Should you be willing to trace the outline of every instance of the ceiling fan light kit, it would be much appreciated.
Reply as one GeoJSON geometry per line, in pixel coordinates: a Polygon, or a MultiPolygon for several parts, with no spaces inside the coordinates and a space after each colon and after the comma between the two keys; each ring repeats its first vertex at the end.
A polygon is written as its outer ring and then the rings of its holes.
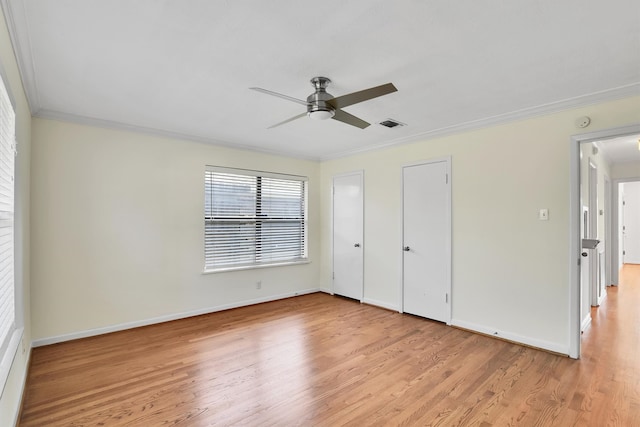
{"type": "Polygon", "coordinates": [[[308,111],[307,116],[315,120],[326,120],[331,118],[335,115],[335,111],[329,109],[327,110],[320,110],[308,111]]]}
{"type": "MultiPolygon", "coordinates": [[[[315,88],[315,92],[308,96],[305,101],[265,89],[254,87],[250,89],[287,100],[301,104],[306,105],[307,109],[306,115],[311,118],[317,120],[326,120],[331,118],[356,127],[363,129],[369,126],[369,123],[342,110],[341,108],[365,101],[397,91],[396,87],[391,83],[336,97],[328,93],[326,89],[331,82],[330,78],[318,76],[311,79],[311,84],[315,88]]],[[[302,117],[306,114],[303,113],[269,127],[271,128],[276,127],[302,117]]]]}

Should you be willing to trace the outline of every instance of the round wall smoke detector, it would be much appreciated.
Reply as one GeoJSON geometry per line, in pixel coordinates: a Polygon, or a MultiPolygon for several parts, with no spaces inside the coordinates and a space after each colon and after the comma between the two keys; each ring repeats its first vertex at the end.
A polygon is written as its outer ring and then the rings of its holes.
{"type": "Polygon", "coordinates": [[[581,128],[586,128],[590,123],[591,119],[587,116],[582,116],[584,117],[577,118],[575,123],[576,125],[577,126],[581,128]]]}

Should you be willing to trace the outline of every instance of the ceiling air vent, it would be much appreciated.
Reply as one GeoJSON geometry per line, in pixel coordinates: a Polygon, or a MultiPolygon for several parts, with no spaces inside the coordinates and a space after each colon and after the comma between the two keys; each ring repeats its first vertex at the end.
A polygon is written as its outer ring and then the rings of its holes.
{"type": "Polygon", "coordinates": [[[406,126],[406,124],[400,122],[394,119],[388,119],[379,123],[379,124],[388,128],[392,128],[400,126],[406,126]]]}

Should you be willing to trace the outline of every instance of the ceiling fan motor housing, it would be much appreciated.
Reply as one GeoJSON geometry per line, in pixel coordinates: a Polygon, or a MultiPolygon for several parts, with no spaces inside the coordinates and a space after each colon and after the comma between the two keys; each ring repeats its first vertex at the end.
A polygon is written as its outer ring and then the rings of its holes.
{"type": "Polygon", "coordinates": [[[311,83],[317,91],[307,97],[307,113],[309,117],[322,120],[330,118],[335,115],[335,108],[326,102],[334,98],[332,95],[325,91],[331,80],[325,77],[314,77],[311,81],[311,83]]]}

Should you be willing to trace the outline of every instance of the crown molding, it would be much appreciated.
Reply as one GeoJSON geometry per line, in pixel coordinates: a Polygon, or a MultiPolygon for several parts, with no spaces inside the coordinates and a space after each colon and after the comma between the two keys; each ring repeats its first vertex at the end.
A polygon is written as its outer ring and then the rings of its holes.
{"type": "Polygon", "coordinates": [[[245,144],[229,142],[201,136],[183,133],[160,129],[151,128],[120,122],[99,119],[67,113],[44,109],[39,109],[32,117],[71,123],[88,126],[143,134],[165,138],[188,141],[213,145],[226,148],[255,152],[282,157],[292,158],[301,160],[320,161],[320,158],[316,156],[310,156],[277,150],[271,150],[245,144]]]}
{"type": "Polygon", "coordinates": [[[206,137],[160,129],[144,127],[131,124],[94,118],[44,109],[37,110],[33,115],[35,117],[73,123],[90,126],[145,134],[168,138],[209,144],[234,149],[257,152],[266,154],[319,162],[342,158],[395,146],[417,142],[498,125],[525,119],[551,114],[570,109],[640,95],[640,83],[633,84],[533,107],[519,110],[512,112],[432,130],[357,149],[346,151],[325,156],[314,156],[298,154],[279,150],[265,149],[250,145],[218,140],[206,137]]]}
{"type": "Polygon", "coordinates": [[[606,90],[553,102],[467,122],[428,131],[396,139],[364,148],[346,151],[332,155],[319,157],[321,161],[331,160],[391,147],[455,134],[526,119],[555,113],[566,110],[640,95],[640,82],[635,83],[606,90]]]}
{"type": "Polygon", "coordinates": [[[0,0],[0,4],[2,8],[7,26],[22,83],[32,116],[40,107],[40,103],[39,94],[35,77],[35,68],[28,29],[29,25],[26,18],[25,5],[26,2],[17,0],[0,0]],[[26,40],[25,45],[21,44],[20,40],[26,40]],[[21,38],[17,35],[19,30],[21,38]]]}

